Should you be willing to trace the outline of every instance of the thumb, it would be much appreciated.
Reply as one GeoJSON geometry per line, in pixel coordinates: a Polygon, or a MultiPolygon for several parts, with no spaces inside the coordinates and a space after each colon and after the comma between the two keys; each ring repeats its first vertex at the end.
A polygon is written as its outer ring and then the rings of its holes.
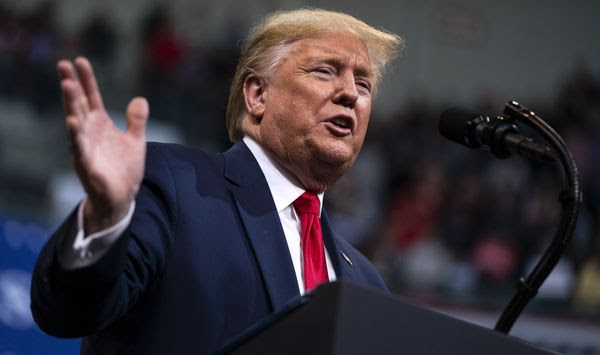
{"type": "Polygon", "coordinates": [[[137,137],[142,138],[145,136],[145,129],[149,114],[149,105],[146,99],[142,97],[134,97],[129,103],[127,107],[126,113],[127,123],[127,131],[137,137]]]}

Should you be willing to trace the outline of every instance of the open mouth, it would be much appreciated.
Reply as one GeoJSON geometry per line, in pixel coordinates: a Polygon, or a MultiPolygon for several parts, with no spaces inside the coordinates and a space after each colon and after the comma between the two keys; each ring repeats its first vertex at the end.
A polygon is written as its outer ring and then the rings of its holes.
{"type": "Polygon", "coordinates": [[[329,123],[336,128],[342,131],[352,131],[354,127],[354,122],[352,118],[348,116],[342,115],[338,115],[328,120],[329,123]]]}

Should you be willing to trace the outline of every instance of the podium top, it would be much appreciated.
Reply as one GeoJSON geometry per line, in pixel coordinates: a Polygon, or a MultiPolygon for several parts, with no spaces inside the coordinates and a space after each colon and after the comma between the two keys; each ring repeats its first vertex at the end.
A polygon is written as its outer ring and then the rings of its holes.
{"type": "Polygon", "coordinates": [[[409,302],[401,298],[342,281],[322,285],[313,292],[290,302],[285,308],[273,314],[249,329],[220,349],[217,354],[345,354],[355,354],[466,355],[470,354],[477,355],[545,355],[554,353],[505,334],[446,315],[409,302]]]}

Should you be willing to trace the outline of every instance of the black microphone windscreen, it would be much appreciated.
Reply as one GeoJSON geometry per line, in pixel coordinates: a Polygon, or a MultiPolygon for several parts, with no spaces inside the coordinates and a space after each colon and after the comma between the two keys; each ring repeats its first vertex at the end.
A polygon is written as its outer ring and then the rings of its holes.
{"type": "Polygon", "coordinates": [[[468,135],[467,128],[467,122],[481,115],[465,109],[453,107],[446,110],[441,114],[439,124],[439,130],[442,135],[448,139],[463,145],[467,145],[465,139],[468,135]]]}

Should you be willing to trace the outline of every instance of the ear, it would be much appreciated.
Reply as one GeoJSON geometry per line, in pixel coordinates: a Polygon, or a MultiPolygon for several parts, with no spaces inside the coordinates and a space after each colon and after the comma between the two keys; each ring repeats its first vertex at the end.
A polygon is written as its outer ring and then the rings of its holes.
{"type": "Polygon", "coordinates": [[[266,103],[266,81],[262,78],[255,74],[249,74],[244,81],[243,91],[244,95],[246,109],[259,123],[265,111],[266,103]]]}

